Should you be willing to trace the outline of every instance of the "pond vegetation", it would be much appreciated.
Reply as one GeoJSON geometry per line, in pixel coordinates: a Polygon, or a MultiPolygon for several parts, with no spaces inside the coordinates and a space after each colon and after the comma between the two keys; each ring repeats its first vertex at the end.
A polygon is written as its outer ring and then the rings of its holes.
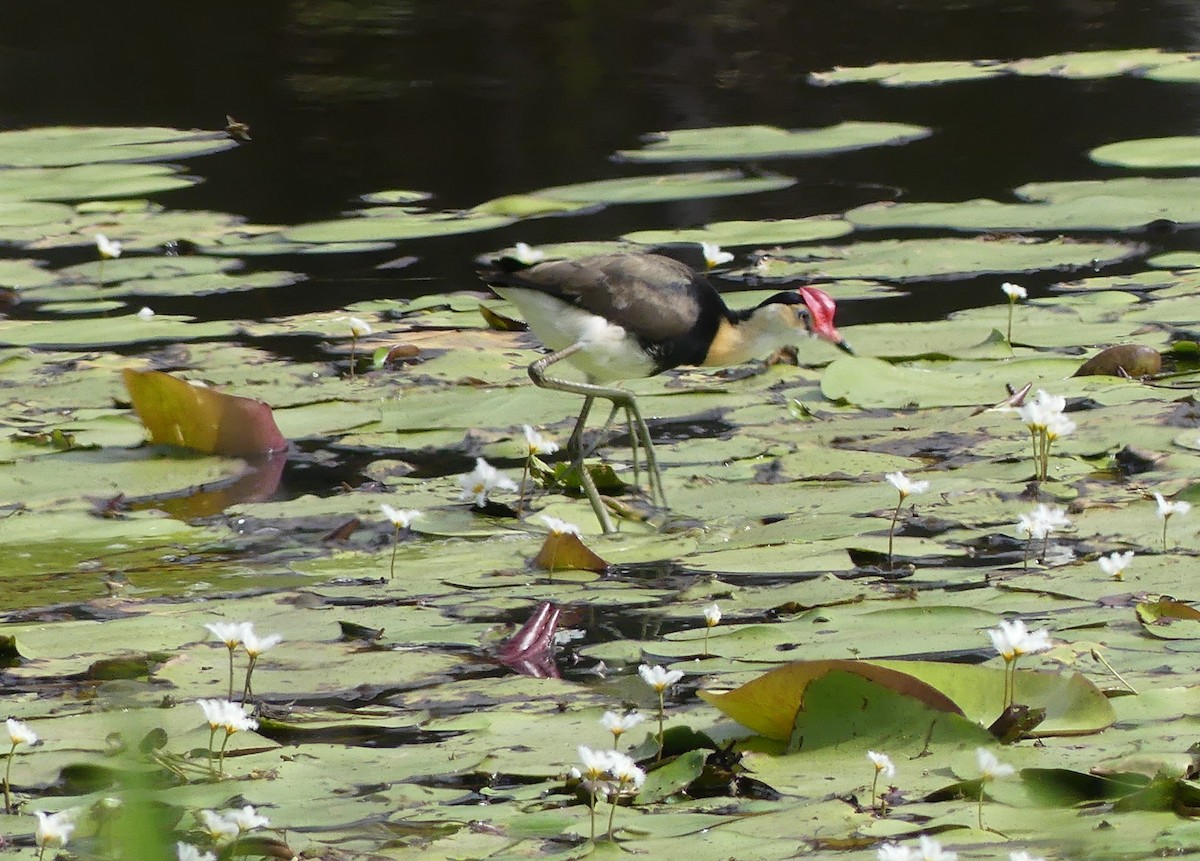
{"type": "MultiPolygon", "coordinates": [[[[805,130],[749,125],[653,132],[588,181],[526,189],[462,207],[439,206],[423,189],[375,189],[338,218],[269,224],[179,205],[210,163],[244,155],[247,129],[67,126],[0,131],[0,276],[9,313],[0,323],[2,670],[10,717],[3,831],[23,855],[138,858],[258,856],[508,858],[622,855],[771,858],[1148,858],[1200,849],[1200,785],[1194,753],[1200,614],[1187,599],[1200,539],[1190,511],[1200,459],[1200,410],[1196,409],[1199,252],[1195,137],[1113,140],[1090,151],[1106,178],[1054,181],[1032,176],[1001,199],[878,199],[795,219],[744,217],[608,232],[602,217],[611,207],[722,198],[753,200],[793,188],[797,165],[857,150],[922,146],[937,128],[852,118],[805,130]],[[406,299],[372,298],[288,313],[196,314],[201,297],[244,295],[249,303],[304,286],[303,260],[389,258],[411,240],[471,235],[480,259],[536,251],[549,258],[628,250],[667,252],[699,266],[704,249],[731,306],[747,307],[797,281],[816,282],[846,307],[946,280],[988,285],[989,296],[942,319],[843,325],[855,357],[813,341],[768,362],[713,372],[687,368],[629,384],[652,428],[670,512],[640,506],[625,448],[609,447],[594,480],[613,503],[614,534],[605,535],[557,449],[577,402],[530,385],[525,368],[542,353],[511,306],[473,283],[406,299]],[[564,239],[521,249],[505,240],[550,218],[564,239]],[[322,492],[294,492],[306,475],[329,477],[322,492]]],[[[1163,88],[1195,85],[1200,56],[1141,49],[813,70],[807,87],[970,88],[1036,75],[1072,85],[1121,75],[1163,88]]]]}

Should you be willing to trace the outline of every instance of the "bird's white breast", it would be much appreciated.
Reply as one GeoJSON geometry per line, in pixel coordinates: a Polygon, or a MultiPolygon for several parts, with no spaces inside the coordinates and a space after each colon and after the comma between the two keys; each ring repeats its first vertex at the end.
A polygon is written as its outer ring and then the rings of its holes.
{"type": "Polygon", "coordinates": [[[565,359],[595,381],[611,381],[644,377],[654,374],[654,365],[635,339],[622,327],[600,316],[576,307],[555,297],[530,289],[510,287],[494,287],[495,292],[516,305],[532,331],[544,345],[553,351],[559,351],[576,344],[582,344],[584,348],[565,359]]]}

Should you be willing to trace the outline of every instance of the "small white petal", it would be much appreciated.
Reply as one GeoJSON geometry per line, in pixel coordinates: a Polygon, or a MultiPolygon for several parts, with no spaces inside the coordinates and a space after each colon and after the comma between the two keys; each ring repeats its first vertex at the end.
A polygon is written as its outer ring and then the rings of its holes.
{"type": "Polygon", "coordinates": [[[985,748],[976,748],[977,762],[982,777],[985,781],[1007,777],[1015,773],[1015,767],[1001,762],[993,753],[985,748]]]}
{"type": "Polygon", "coordinates": [[[111,240],[103,234],[95,234],[95,241],[97,249],[103,259],[111,259],[120,257],[122,250],[122,245],[119,241],[111,240]]]}
{"type": "Polygon", "coordinates": [[[402,529],[409,528],[413,520],[422,516],[420,510],[400,510],[386,504],[382,504],[381,510],[385,518],[394,526],[402,529]]]}
{"type": "Polygon", "coordinates": [[[10,739],[12,745],[26,744],[33,745],[38,741],[38,737],[36,733],[30,729],[26,723],[17,719],[9,718],[6,723],[10,739]]]}
{"type": "Polygon", "coordinates": [[[722,613],[719,606],[715,602],[704,607],[702,612],[708,627],[714,627],[721,621],[722,613]]]}
{"type": "Polygon", "coordinates": [[[144,306],[137,312],[136,316],[142,320],[150,320],[155,316],[155,312],[151,308],[144,306]]]}
{"type": "Polygon", "coordinates": [[[890,757],[886,754],[868,750],[867,758],[872,762],[875,767],[876,771],[883,773],[888,778],[894,777],[896,773],[896,769],[894,764],[890,757]]]}
{"type": "Polygon", "coordinates": [[[544,259],[545,255],[543,251],[533,248],[525,242],[517,242],[514,247],[514,252],[512,257],[524,265],[532,265],[544,259]]]}
{"type": "Polygon", "coordinates": [[[1006,282],[1001,285],[1001,289],[1012,303],[1018,300],[1023,300],[1027,298],[1027,290],[1023,287],[1014,283],[1006,282]]]}

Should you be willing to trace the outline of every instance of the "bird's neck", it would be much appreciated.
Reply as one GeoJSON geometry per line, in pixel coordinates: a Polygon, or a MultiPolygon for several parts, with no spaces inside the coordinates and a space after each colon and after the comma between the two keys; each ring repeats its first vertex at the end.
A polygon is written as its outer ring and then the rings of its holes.
{"type": "Polygon", "coordinates": [[[782,336],[764,315],[750,313],[741,314],[735,313],[720,319],[716,332],[703,362],[703,366],[724,366],[742,363],[768,355],[777,349],[788,344],[793,338],[782,336]]]}

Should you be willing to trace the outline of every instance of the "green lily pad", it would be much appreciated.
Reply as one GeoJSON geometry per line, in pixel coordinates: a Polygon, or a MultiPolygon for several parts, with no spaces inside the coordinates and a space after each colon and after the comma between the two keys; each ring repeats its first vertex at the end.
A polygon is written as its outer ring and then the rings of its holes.
{"type": "Polygon", "coordinates": [[[451,235],[490,230],[509,224],[514,218],[506,215],[446,212],[396,212],[386,215],[378,214],[367,217],[347,218],[304,224],[283,230],[280,237],[290,242],[303,243],[368,243],[451,235]]]}
{"type": "Polygon", "coordinates": [[[178,160],[237,147],[238,143],[223,132],[147,127],[90,127],[58,126],[5,131],[0,133],[0,166],[17,167],[59,167],[103,163],[178,160]]]}
{"type": "Polygon", "coordinates": [[[837,125],[818,129],[791,131],[771,126],[758,125],[676,130],[646,135],[647,144],[641,150],[621,150],[616,155],[617,160],[632,162],[714,161],[727,160],[745,161],[758,159],[813,156],[885,145],[899,145],[929,136],[933,131],[927,127],[895,123],[846,121],[837,125]]]}
{"type": "Polygon", "coordinates": [[[5,182],[0,190],[0,199],[18,199],[34,201],[78,201],[102,198],[126,198],[191,187],[200,181],[196,178],[181,174],[178,169],[167,165],[114,163],[110,164],[81,164],[77,166],[57,168],[14,168],[5,170],[5,182]]]}
{"type": "Polygon", "coordinates": [[[982,239],[957,238],[892,240],[855,243],[851,245],[785,248],[773,253],[769,275],[774,278],[823,277],[838,279],[849,278],[902,282],[912,280],[945,279],[992,273],[1010,274],[1035,271],[1084,269],[1120,261],[1144,252],[1144,246],[1134,243],[1102,242],[1080,242],[1059,238],[1043,241],[1020,237],[982,239]]]}
{"type": "Polygon", "coordinates": [[[674,230],[644,230],[627,234],[622,238],[630,242],[652,245],[664,245],[676,243],[713,243],[724,246],[768,246],[778,244],[832,239],[852,232],[853,227],[841,219],[831,216],[816,216],[805,218],[752,221],[733,221],[712,223],[701,228],[674,230]]]}
{"type": "Polygon", "coordinates": [[[1169,137],[1122,141],[1101,146],[1091,151],[1088,156],[1097,163],[1133,168],[1184,168],[1200,166],[1200,136],[1175,136],[1169,137]]]}
{"type": "Polygon", "coordinates": [[[783,189],[795,185],[795,179],[778,175],[749,175],[737,170],[714,171],[653,175],[604,180],[548,188],[533,192],[538,196],[560,201],[590,204],[620,204],[645,203],[750,194],[783,189]]]}

